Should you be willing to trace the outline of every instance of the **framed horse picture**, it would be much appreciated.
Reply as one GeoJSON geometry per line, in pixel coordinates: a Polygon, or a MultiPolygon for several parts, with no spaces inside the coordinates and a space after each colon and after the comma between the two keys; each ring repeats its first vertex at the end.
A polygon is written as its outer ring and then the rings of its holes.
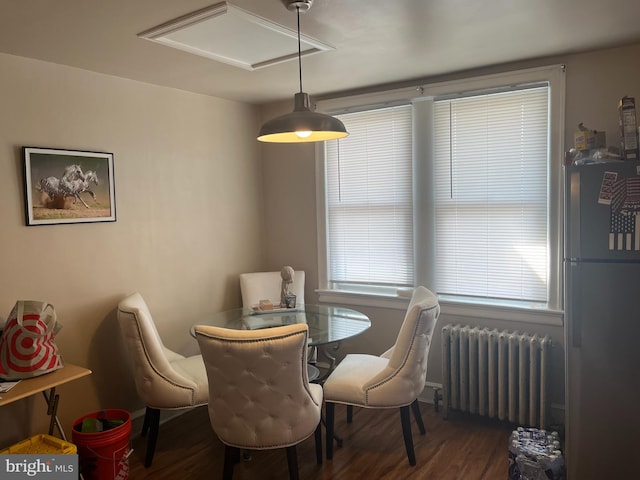
{"type": "Polygon", "coordinates": [[[32,147],[23,147],[25,206],[26,226],[77,223],[112,222],[116,221],[114,175],[113,154],[109,153],[32,147]]]}

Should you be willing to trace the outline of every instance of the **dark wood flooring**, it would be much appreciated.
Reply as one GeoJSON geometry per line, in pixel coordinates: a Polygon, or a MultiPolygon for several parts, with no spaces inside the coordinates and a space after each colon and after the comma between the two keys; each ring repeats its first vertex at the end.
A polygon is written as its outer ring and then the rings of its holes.
{"type": "MultiPolygon", "coordinates": [[[[343,438],[343,446],[334,448],[334,459],[316,465],[313,436],[298,445],[298,461],[301,480],[355,479],[402,480],[409,478],[443,480],[486,480],[507,479],[508,453],[508,439],[513,427],[480,417],[452,414],[448,420],[442,419],[442,411],[436,412],[433,405],[420,404],[427,433],[420,436],[412,416],[412,425],[417,464],[414,468],[408,462],[402,437],[399,410],[371,410],[354,408],[353,423],[346,424],[346,408],[340,405],[336,406],[336,430],[343,438]]],[[[170,480],[209,480],[222,478],[224,447],[214,434],[211,428],[206,407],[199,407],[161,425],[153,466],[145,469],[143,462],[147,439],[139,437],[139,432],[132,432],[133,453],[130,457],[130,480],[170,480]]],[[[252,451],[250,460],[243,460],[235,466],[234,480],[269,479],[288,479],[287,461],[284,449],[267,451],[252,451]]]]}

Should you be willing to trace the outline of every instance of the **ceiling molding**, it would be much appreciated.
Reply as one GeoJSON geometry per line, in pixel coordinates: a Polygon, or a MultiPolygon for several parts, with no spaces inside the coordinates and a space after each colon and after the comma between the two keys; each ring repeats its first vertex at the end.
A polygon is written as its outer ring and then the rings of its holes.
{"type": "MultiPolygon", "coordinates": [[[[298,58],[297,37],[297,31],[276,23],[226,2],[222,2],[190,13],[169,21],[140,33],[138,37],[251,71],[298,58]]],[[[301,35],[301,56],[333,50],[333,46],[308,36],[301,35]]]]}

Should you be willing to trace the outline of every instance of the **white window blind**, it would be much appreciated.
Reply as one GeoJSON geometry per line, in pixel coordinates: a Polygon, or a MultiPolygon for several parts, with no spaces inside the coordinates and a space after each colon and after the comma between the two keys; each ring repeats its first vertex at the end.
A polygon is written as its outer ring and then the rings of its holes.
{"type": "Polygon", "coordinates": [[[548,237],[549,89],[546,85],[526,89],[437,101],[434,105],[435,136],[434,140],[435,186],[436,281],[438,293],[464,296],[548,302],[549,241],[548,237]]]}
{"type": "Polygon", "coordinates": [[[370,286],[413,286],[413,234],[412,221],[413,211],[412,188],[412,114],[410,104],[395,107],[338,115],[351,134],[346,138],[325,143],[327,230],[327,256],[328,280],[331,285],[370,286]]]}

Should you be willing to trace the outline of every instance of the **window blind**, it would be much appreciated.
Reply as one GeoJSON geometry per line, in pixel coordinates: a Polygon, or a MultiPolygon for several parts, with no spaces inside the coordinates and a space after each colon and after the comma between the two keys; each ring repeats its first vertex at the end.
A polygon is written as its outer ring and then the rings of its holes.
{"type": "Polygon", "coordinates": [[[333,284],[396,286],[413,286],[412,165],[412,114],[410,105],[400,106],[339,115],[350,134],[347,138],[325,143],[328,259],[328,281],[333,284]]]}
{"type": "Polygon", "coordinates": [[[539,86],[533,88],[438,101],[434,105],[434,131],[436,279],[438,293],[491,298],[546,302],[548,298],[549,243],[548,238],[549,86],[539,86]]]}

